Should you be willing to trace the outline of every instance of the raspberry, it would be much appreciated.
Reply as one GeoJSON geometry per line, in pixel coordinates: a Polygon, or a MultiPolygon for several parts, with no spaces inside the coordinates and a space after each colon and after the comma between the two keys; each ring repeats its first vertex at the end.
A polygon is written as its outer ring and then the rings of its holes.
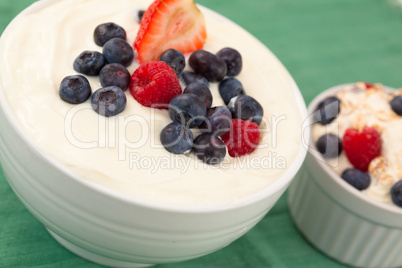
{"type": "Polygon", "coordinates": [[[133,96],[138,102],[144,106],[151,107],[161,108],[167,108],[168,106],[162,104],[168,104],[174,96],[181,94],[182,90],[178,79],[175,73],[166,63],[161,61],[157,62],[151,62],[140,65],[131,76],[130,91],[133,96]]]}
{"type": "Polygon", "coordinates": [[[231,157],[237,157],[248,154],[252,153],[256,148],[259,143],[260,133],[257,124],[253,122],[239,119],[232,119],[232,125],[229,132],[228,132],[221,136],[223,142],[225,143],[228,149],[228,152],[231,157]]]}
{"type": "Polygon", "coordinates": [[[363,89],[368,90],[375,89],[377,88],[375,84],[367,82],[357,82],[355,85],[355,89],[363,89]]]}
{"type": "Polygon", "coordinates": [[[381,137],[379,133],[375,128],[365,126],[361,132],[357,130],[352,128],[348,128],[343,136],[342,145],[346,155],[349,161],[355,168],[360,170],[364,172],[367,172],[370,162],[381,154],[381,137]]]}
{"type": "Polygon", "coordinates": [[[364,82],[364,84],[367,90],[370,89],[374,88],[375,87],[374,84],[366,82],[364,82]]]}

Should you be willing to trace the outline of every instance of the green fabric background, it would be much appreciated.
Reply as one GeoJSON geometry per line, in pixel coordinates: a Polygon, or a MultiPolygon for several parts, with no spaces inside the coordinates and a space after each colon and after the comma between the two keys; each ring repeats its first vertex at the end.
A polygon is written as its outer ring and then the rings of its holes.
{"type": "MultiPolygon", "coordinates": [[[[228,17],[253,34],[275,53],[288,69],[299,86],[307,104],[317,94],[327,88],[337,84],[358,81],[380,82],[393,87],[402,87],[402,7],[398,7],[395,2],[374,0],[257,0],[250,1],[238,0],[223,1],[198,0],[197,2],[210,8],[228,17]]],[[[259,224],[247,234],[227,247],[217,252],[198,259],[177,264],[161,265],[161,267],[345,267],[322,254],[309,244],[297,231],[290,218],[285,195],[259,224]]],[[[24,207],[14,194],[0,171],[0,267],[100,267],[76,256],[65,249],[52,239],[42,226],[24,207]]],[[[35,0],[0,0],[0,32],[2,32],[11,19],[35,0]]]]}

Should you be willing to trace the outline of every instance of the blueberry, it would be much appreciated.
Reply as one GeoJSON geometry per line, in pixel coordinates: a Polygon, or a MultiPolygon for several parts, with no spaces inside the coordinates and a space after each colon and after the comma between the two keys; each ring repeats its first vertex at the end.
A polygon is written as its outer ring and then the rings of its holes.
{"type": "Polygon", "coordinates": [[[209,86],[209,83],[207,79],[203,76],[199,74],[192,72],[188,71],[184,71],[181,76],[181,77],[184,81],[186,85],[190,85],[188,84],[195,82],[199,82],[203,83],[208,86],[209,86]]]}
{"type": "Polygon", "coordinates": [[[341,101],[336,97],[332,96],[325,99],[318,104],[316,111],[314,114],[314,121],[319,123],[323,125],[326,125],[333,121],[336,118],[340,111],[340,105],[341,101]]]}
{"type": "Polygon", "coordinates": [[[248,120],[254,122],[259,126],[261,122],[263,117],[263,109],[261,105],[253,98],[247,95],[241,95],[239,96],[231,99],[230,103],[229,103],[228,107],[232,114],[232,117],[237,119],[248,120]]]}
{"type": "Polygon", "coordinates": [[[165,127],[162,131],[160,135],[160,139],[162,144],[166,150],[172,153],[177,154],[182,154],[186,153],[190,151],[193,145],[193,135],[190,129],[186,127],[178,122],[172,122],[165,127]]]}
{"type": "Polygon", "coordinates": [[[108,64],[103,67],[99,75],[100,81],[102,87],[112,86],[116,86],[120,88],[124,91],[128,88],[131,78],[130,74],[126,68],[122,65],[117,63],[111,63],[113,64],[108,64]]]}
{"type": "Polygon", "coordinates": [[[161,54],[159,58],[159,61],[163,61],[173,69],[179,78],[186,64],[185,61],[185,58],[181,52],[177,50],[173,49],[168,49],[161,54]]]}
{"type": "Polygon", "coordinates": [[[94,40],[97,45],[102,46],[108,41],[113,38],[119,38],[125,40],[126,40],[126,33],[124,29],[120,26],[114,23],[109,22],[109,23],[100,24],[95,28],[93,36],[94,36],[94,40]]]}
{"type": "Polygon", "coordinates": [[[347,168],[341,175],[342,178],[347,182],[354,187],[359,190],[363,190],[367,188],[370,184],[370,176],[366,173],[354,168],[347,168]]]}
{"type": "Polygon", "coordinates": [[[187,94],[183,94],[175,96],[169,103],[169,115],[172,120],[183,124],[189,127],[189,128],[193,128],[198,126],[202,123],[205,118],[206,112],[206,108],[204,102],[198,97],[194,94],[191,93],[187,94]]]}
{"type": "Polygon", "coordinates": [[[229,78],[225,79],[219,83],[219,92],[225,104],[228,105],[230,101],[232,98],[240,95],[244,95],[245,93],[244,89],[240,81],[235,78],[229,78]]]}
{"type": "Polygon", "coordinates": [[[207,51],[203,50],[197,50],[191,54],[189,60],[189,64],[195,72],[200,74],[207,78],[208,80],[213,82],[220,81],[225,77],[227,70],[225,61],[213,54],[207,51]]]}
{"type": "Polygon", "coordinates": [[[90,97],[91,93],[91,88],[89,82],[85,76],[79,75],[74,75],[72,76],[68,76],[63,79],[60,85],[59,92],[61,99],[69,103],[73,104],[77,104],[81,103],[85,101],[90,97]]]}
{"type": "Polygon", "coordinates": [[[103,48],[103,54],[106,59],[108,63],[119,63],[123,65],[124,66],[129,66],[133,60],[134,58],[134,53],[133,49],[126,41],[119,38],[113,38],[106,42],[103,48]]]}
{"type": "Polygon", "coordinates": [[[400,116],[402,116],[402,95],[401,95],[394,97],[391,101],[390,103],[391,105],[392,110],[397,114],[400,116]]]}
{"type": "Polygon", "coordinates": [[[139,10],[137,14],[139,24],[140,23],[141,23],[143,16],[145,12],[145,10],[139,10]]]}
{"type": "Polygon", "coordinates": [[[210,89],[205,84],[198,82],[193,82],[186,86],[186,87],[183,92],[183,94],[190,93],[197,95],[204,103],[207,109],[211,107],[213,99],[210,89]]]}
{"type": "Polygon", "coordinates": [[[203,132],[206,132],[215,134],[216,136],[220,136],[224,134],[229,131],[232,124],[232,116],[228,108],[224,106],[219,106],[208,109],[205,120],[200,126],[199,128],[203,130],[203,132]]]}
{"type": "Polygon", "coordinates": [[[332,134],[325,134],[319,138],[316,145],[319,152],[326,158],[333,158],[339,156],[342,151],[342,142],[340,138],[336,135],[332,134]]]}
{"type": "Polygon", "coordinates": [[[106,60],[104,56],[100,53],[96,51],[83,51],[75,60],[73,66],[74,70],[80,73],[90,76],[97,76],[106,63],[106,60]]]}
{"type": "Polygon", "coordinates": [[[391,196],[392,200],[397,206],[402,207],[402,180],[399,180],[392,186],[391,191],[391,196]]]}
{"type": "Polygon", "coordinates": [[[216,136],[207,132],[196,137],[194,141],[193,149],[195,154],[199,159],[208,164],[212,165],[219,164],[224,158],[226,154],[226,147],[222,140],[216,136]]]}
{"type": "Polygon", "coordinates": [[[220,50],[216,55],[220,58],[224,60],[227,66],[227,76],[235,76],[237,75],[241,72],[242,68],[242,58],[240,53],[236,50],[232,48],[227,47],[220,50]]]}
{"type": "Polygon", "coordinates": [[[123,90],[116,86],[110,86],[108,87],[100,88],[93,93],[91,101],[92,108],[99,114],[107,117],[116,115],[120,113],[125,109],[126,105],[126,98],[125,94],[123,90]]]}

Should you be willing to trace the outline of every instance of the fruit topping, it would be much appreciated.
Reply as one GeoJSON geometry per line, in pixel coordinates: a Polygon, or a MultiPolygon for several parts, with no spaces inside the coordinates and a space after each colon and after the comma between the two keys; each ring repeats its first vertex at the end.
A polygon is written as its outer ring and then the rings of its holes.
{"type": "Polygon", "coordinates": [[[263,109],[261,105],[253,98],[247,95],[241,95],[239,96],[231,99],[230,103],[229,103],[228,107],[231,112],[234,119],[239,119],[252,121],[258,125],[260,125],[261,122],[263,117],[263,109]]]}
{"type": "Polygon", "coordinates": [[[399,180],[392,186],[391,191],[391,196],[392,200],[397,206],[402,207],[402,180],[399,180]]]}
{"type": "Polygon", "coordinates": [[[363,82],[366,89],[370,89],[375,87],[374,84],[366,82],[363,82]]]}
{"type": "Polygon", "coordinates": [[[259,143],[260,137],[260,133],[258,127],[256,123],[250,121],[246,121],[239,119],[232,119],[232,125],[229,132],[221,136],[222,140],[228,148],[228,152],[231,157],[237,157],[248,154],[252,153],[257,147],[259,143]]]}
{"type": "Polygon", "coordinates": [[[193,144],[193,135],[190,129],[181,124],[177,122],[172,122],[165,127],[164,127],[160,135],[160,139],[162,144],[166,150],[172,153],[177,154],[182,154],[190,152],[192,148],[193,144]]]}
{"type": "Polygon", "coordinates": [[[205,84],[198,82],[193,82],[185,87],[183,94],[190,93],[197,95],[204,103],[207,109],[211,107],[213,99],[210,89],[205,84]]]}
{"type": "Polygon", "coordinates": [[[215,82],[220,81],[226,76],[227,70],[226,64],[224,60],[209,52],[204,50],[197,50],[191,54],[189,60],[189,64],[195,72],[200,74],[207,78],[208,81],[215,82]]]}
{"type": "Polygon", "coordinates": [[[63,79],[60,85],[59,92],[61,99],[69,103],[73,104],[77,104],[81,103],[85,101],[90,97],[91,93],[91,88],[87,78],[81,75],[74,75],[72,76],[68,76],[63,79]]]}
{"type": "Polygon", "coordinates": [[[339,156],[342,151],[342,142],[338,136],[334,134],[325,134],[318,139],[316,146],[319,152],[326,158],[333,158],[339,156]]]}
{"type": "Polygon", "coordinates": [[[395,97],[391,100],[390,104],[393,111],[400,116],[402,116],[402,95],[400,95],[395,97]]]}
{"type": "Polygon", "coordinates": [[[227,78],[225,79],[219,83],[219,92],[225,104],[228,105],[230,101],[232,98],[240,95],[244,95],[245,93],[244,89],[240,81],[235,78],[227,78]]]}
{"type": "Polygon", "coordinates": [[[230,112],[228,108],[224,106],[219,106],[208,109],[205,120],[204,121],[200,126],[199,128],[202,129],[202,132],[212,133],[217,136],[221,136],[229,131],[232,124],[232,117],[230,112]]]}
{"type": "Polygon", "coordinates": [[[314,121],[319,123],[323,125],[326,125],[330,123],[336,118],[340,111],[340,105],[341,101],[336,97],[332,96],[325,99],[319,103],[316,110],[314,114],[314,121]]]}
{"type": "Polygon", "coordinates": [[[120,88],[124,91],[128,88],[131,79],[130,74],[126,68],[122,65],[118,63],[111,63],[113,64],[108,64],[104,66],[100,72],[99,76],[102,87],[112,86],[116,86],[120,88]]]}
{"type": "Polygon", "coordinates": [[[132,74],[130,86],[129,85],[130,91],[134,98],[141,104],[148,107],[163,108],[167,109],[167,104],[177,95],[181,94],[182,90],[178,79],[175,73],[165,62],[160,61],[156,62],[151,62],[140,65],[132,74]]]}
{"type": "Polygon", "coordinates": [[[199,74],[192,72],[188,71],[184,71],[182,74],[181,78],[183,79],[186,85],[188,85],[191,83],[195,82],[199,82],[204,84],[208,86],[209,86],[209,83],[207,79],[203,76],[199,74]]]}
{"type": "Polygon", "coordinates": [[[90,76],[97,76],[106,63],[107,63],[105,57],[100,53],[96,51],[84,51],[76,58],[73,64],[73,66],[74,70],[80,73],[90,76]]]}
{"type": "Polygon", "coordinates": [[[93,36],[94,36],[94,40],[97,45],[102,46],[108,41],[113,38],[119,38],[125,40],[126,40],[126,33],[124,29],[120,26],[114,23],[108,22],[110,23],[104,23],[99,25],[95,28],[93,36]]]}
{"type": "Polygon", "coordinates": [[[347,168],[341,175],[342,178],[347,182],[354,187],[359,190],[363,190],[367,188],[370,184],[370,176],[366,173],[354,168],[347,168]]]}
{"type": "Polygon", "coordinates": [[[163,51],[173,48],[183,53],[189,53],[202,48],[206,39],[206,33],[205,20],[203,15],[199,10],[193,0],[155,0],[148,8],[143,15],[138,33],[134,45],[138,53],[138,60],[142,63],[156,61],[163,51]]]}
{"type": "Polygon", "coordinates": [[[223,160],[226,155],[226,148],[224,143],[217,136],[208,133],[204,133],[196,137],[194,141],[193,150],[195,154],[199,159],[208,164],[212,165],[219,164],[223,160]]]}
{"type": "Polygon", "coordinates": [[[184,56],[180,51],[173,49],[168,49],[161,54],[159,58],[159,61],[163,61],[173,69],[179,78],[181,74],[186,65],[184,56]]]}
{"type": "Polygon", "coordinates": [[[364,172],[367,172],[370,162],[381,154],[381,137],[379,132],[375,128],[365,126],[361,132],[356,129],[352,128],[348,128],[345,132],[342,141],[342,146],[349,161],[355,168],[360,170],[364,172]]]}
{"type": "Polygon", "coordinates": [[[197,95],[190,93],[186,94],[176,95],[169,103],[169,115],[172,120],[180,123],[190,128],[198,127],[203,121],[205,117],[206,113],[206,108],[204,103],[197,95]]]}
{"type": "Polygon", "coordinates": [[[125,40],[118,38],[114,38],[107,41],[104,45],[103,50],[103,54],[106,59],[108,63],[119,63],[123,65],[124,66],[129,66],[133,60],[134,58],[134,52],[132,48],[125,40]]]}
{"type": "Polygon", "coordinates": [[[124,110],[126,106],[126,97],[124,91],[118,87],[114,86],[108,86],[110,87],[101,88],[95,91],[92,96],[91,103],[92,108],[99,114],[106,117],[113,116],[118,114],[124,110]]]}
{"type": "Polygon", "coordinates": [[[216,54],[218,57],[224,60],[227,66],[227,76],[235,76],[239,74],[241,72],[242,68],[242,58],[240,53],[236,50],[232,48],[227,47],[222,49],[218,52],[216,54]]]}

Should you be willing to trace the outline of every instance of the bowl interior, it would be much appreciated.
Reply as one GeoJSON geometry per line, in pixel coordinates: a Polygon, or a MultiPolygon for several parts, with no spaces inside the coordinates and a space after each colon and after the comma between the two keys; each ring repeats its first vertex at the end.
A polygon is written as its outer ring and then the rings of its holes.
{"type": "MultiPolygon", "coordinates": [[[[313,157],[315,161],[328,175],[334,181],[343,188],[343,190],[349,193],[359,199],[369,204],[374,207],[394,213],[402,216],[402,209],[394,205],[381,202],[374,199],[364,194],[360,191],[356,189],[345,181],[338,175],[327,165],[325,160],[323,156],[318,152],[315,144],[314,143],[312,135],[310,135],[309,152],[313,157]]],[[[323,92],[314,98],[308,107],[308,111],[310,123],[311,125],[313,121],[311,115],[314,113],[317,106],[321,101],[327,97],[332,96],[346,87],[354,85],[356,83],[348,83],[346,84],[338,85],[328,89],[323,92]]],[[[384,90],[391,92],[396,90],[389,87],[384,86],[384,90]]]]}
{"type": "MultiPolygon", "coordinates": [[[[74,174],[67,168],[48,155],[37,149],[35,145],[19,123],[6,100],[4,92],[1,88],[1,76],[0,79],[0,105],[7,119],[11,124],[14,130],[32,150],[36,152],[39,157],[50,164],[57,167],[62,172],[68,175],[71,179],[84,186],[99,192],[110,197],[126,202],[146,207],[166,210],[190,212],[200,212],[226,210],[235,208],[239,206],[246,206],[272,195],[281,189],[291,181],[301,166],[305,158],[307,152],[302,141],[297,155],[293,162],[288,167],[285,173],[271,185],[265,189],[251,196],[246,198],[239,204],[233,204],[217,206],[205,206],[191,207],[172,205],[166,205],[138,199],[121,194],[85,180],[81,179],[74,174]]],[[[292,90],[296,99],[297,105],[302,118],[306,118],[307,114],[306,106],[299,90],[292,77],[287,73],[289,82],[292,86],[292,90]]],[[[57,1],[53,0],[42,0],[32,5],[18,15],[21,16],[34,12],[51,3],[57,1]]],[[[201,9],[209,14],[227,22],[229,24],[235,25],[240,28],[240,27],[231,21],[207,8],[201,6],[201,9]]],[[[275,56],[260,42],[254,37],[249,34],[250,38],[254,39],[259,46],[269,51],[278,62],[279,66],[283,66],[275,56]]],[[[305,141],[309,139],[309,130],[304,137],[305,141]]],[[[1,37],[0,42],[1,45],[1,37]]]]}

